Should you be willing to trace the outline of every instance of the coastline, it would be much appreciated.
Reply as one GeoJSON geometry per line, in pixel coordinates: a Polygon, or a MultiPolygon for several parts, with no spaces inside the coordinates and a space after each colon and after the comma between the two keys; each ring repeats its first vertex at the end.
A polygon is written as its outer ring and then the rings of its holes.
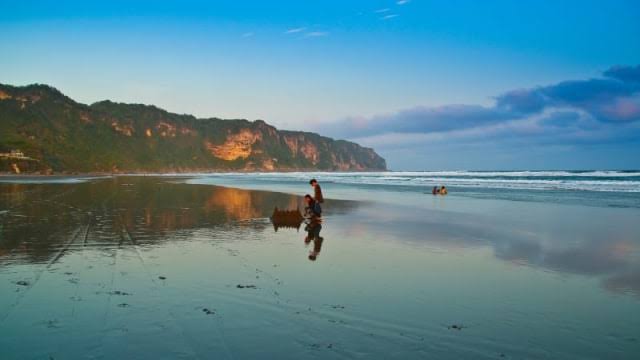
{"type": "Polygon", "coordinates": [[[35,172],[29,173],[20,173],[20,174],[5,172],[0,172],[0,177],[17,177],[26,176],[30,177],[81,176],[85,177],[92,176],[159,176],[182,175],[226,174],[241,173],[245,174],[272,173],[285,173],[308,172],[331,173],[363,173],[386,172],[393,172],[392,170],[382,169],[352,170],[320,170],[312,168],[304,169],[285,169],[265,170],[248,170],[244,169],[228,170],[221,169],[219,170],[206,169],[200,170],[199,169],[187,170],[177,172],[173,171],[163,172],[119,172],[115,173],[111,172],[56,172],[49,174],[44,174],[35,172]]]}
{"type": "MultiPolygon", "coordinates": [[[[447,203],[459,203],[458,199],[463,198],[487,201],[510,201],[530,203],[550,203],[596,207],[640,209],[640,171],[631,170],[621,171],[608,170],[582,171],[567,170],[555,171],[435,171],[429,172],[381,171],[356,172],[296,171],[287,172],[219,171],[215,172],[147,173],[101,173],[41,175],[28,174],[0,176],[0,182],[62,182],[77,179],[87,180],[105,177],[177,177],[193,184],[197,183],[290,193],[309,193],[307,183],[310,178],[318,178],[320,182],[331,187],[331,192],[336,197],[357,200],[368,200],[372,197],[397,203],[417,203],[436,186],[446,185],[450,190],[447,203]]],[[[461,203],[462,211],[465,205],[461,203]]]]}
{"type": "Polygon", "coordinates": [[[186,169],[178,171],[173,170],[163,171],[141,171],[119,172],[54,172],[49,174],[45,174],[37,172],[26,172],[18,174],[10,172],[0,172],[0,176],[4,177],[11,176],[40,176],[44,177],[51,176],[126,176],[130,175],[149,176],[176,175],[219,174],[226,174],[241,173],[254,174],[265,173],[269,174],[276,173],[291,173],[302,172],[325,173],[374,173],[379,172],[398,173],[443,172],[452,173],[470,171],[468,172],[485,173],[497,172],[508,173],[529,172],[533,173],[540,172],[573,172],[577,173],[598,172],[640,172],[640,169],[615,168],[605,169],[549,169],[545,168],[537,169],[480,170],[469,170],[465,169],[451,170],[401,170],[379,169],[349,170],[323,170],[315,168],[290,168],[288,169],[259,170],[251,169],[186,169]]]}

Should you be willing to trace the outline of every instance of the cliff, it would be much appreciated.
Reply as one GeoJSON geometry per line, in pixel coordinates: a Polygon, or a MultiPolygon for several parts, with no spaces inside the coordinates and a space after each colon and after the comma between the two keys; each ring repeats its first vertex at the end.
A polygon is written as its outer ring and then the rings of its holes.
{"type": "Polygon", "coordinates": [[[306,170],[353,171],[386,170],[386,162],[373,150],[351,142],[324,137],[314,133],[279,130],[263,121],[229,120],[214,118],[201,119],[190,115],[179,115],[148,105],[115,103],[108,100],[87,105],[76,102],[55,89],[45,85],[33,85],[18,87],[0,84],[0,152],[8,155],[0,161],[0,171],[14,171],[13,164],[21,165],[29,172],[174,172],[197,171],[271,171],[306,170]],[[21,150],[26,158],[13,161],[9,155],[11,150],[21,150]]]}

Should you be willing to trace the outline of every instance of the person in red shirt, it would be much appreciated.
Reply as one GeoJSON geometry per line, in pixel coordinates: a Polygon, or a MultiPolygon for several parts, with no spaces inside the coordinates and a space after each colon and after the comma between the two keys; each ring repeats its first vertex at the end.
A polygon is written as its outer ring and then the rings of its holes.
{"type": "Polygon", "coordinates": [[[319,203],[323,203],[324,201],[321,188],[316,179],[312,179],[310,180],[310,184],[314,189],[314,200],[319,203]]]}

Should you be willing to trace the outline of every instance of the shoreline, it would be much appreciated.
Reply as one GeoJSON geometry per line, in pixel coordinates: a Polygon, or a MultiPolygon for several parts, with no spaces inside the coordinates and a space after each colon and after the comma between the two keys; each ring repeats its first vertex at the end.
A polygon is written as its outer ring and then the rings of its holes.
{"type": "Polygon", "coordinates": [[[571,204],[585,206],[631,208],[640,208],[640,173],[610,173],[600,170],[589,173],[572,173],[566,170],[558,172],[544,172],[537,175],[534,171],[513,173],[496,171],[490,172],[456,172],[448,171],[426,172],[375,172],[371,171],[363,172],[310,171],[266,172],[234,171],[164,173],[89,173],[44,175],[40,174],[0,174],[0,183],[81,182],[105,178],[150,177],[183,179],[187,183],[229,186],[235,188],[273,191],[291,194],[304,194],[310,191],[307,183],[310,178],[317,178],[325,189],[330,189],[337,199],[365,199],[394,198],[411,203],[418,201],[430,201],[432,187],[446,185],[451,191],[445,198],[450,198],[449,203],[458,202],[459,198],[490,201],[502,200],[531,203],[571,204]]]}

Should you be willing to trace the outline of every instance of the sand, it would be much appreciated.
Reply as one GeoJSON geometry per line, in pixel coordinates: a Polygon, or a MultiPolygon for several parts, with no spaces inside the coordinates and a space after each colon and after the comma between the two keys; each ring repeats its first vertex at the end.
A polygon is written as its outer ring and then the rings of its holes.
{"type": "Polygon", "coordinates": [[[309,261],[309,252],[318,250],[313,241],[306,245],[304,228],[274,228],[269,219],[274,207],[284,209],[302,206],[298,195],[189,184],[177,177],[117,177],[76,183],[36,184],[0,184],[0,344],[2,359],[135,358],[171,359],[180,358],[377,358],[384,359],[607,358],[632,359],[640,350],[639,332],[640,291],[639,226],[635,212],[615,209],[441,198],[425,195],[424,201],[325,201],[321,245],[315,261],[309,261]]]}

